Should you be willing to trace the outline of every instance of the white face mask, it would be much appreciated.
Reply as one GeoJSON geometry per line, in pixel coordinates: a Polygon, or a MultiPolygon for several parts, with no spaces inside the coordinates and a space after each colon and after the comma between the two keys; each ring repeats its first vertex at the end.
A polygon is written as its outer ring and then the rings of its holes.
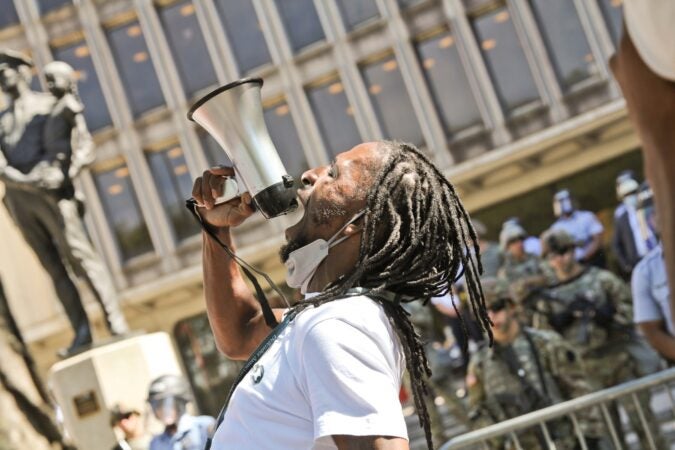
{"type": "Polygon", "coordinates": [[[623,203],[628,207],[630,207],[634,209],[637,207],[638,202],[638,198],[637,194],[630,194],[626,196],[625,196],[623,200],[623,203]]]}
{"type": "Polygon", "coordinates": [[[306,245],[291,252],[285,264],[287,270],[286,277],[286,281],[289,286],[295,288],[300,288],[302,295],[307,294],[307,288],[315,273],[321,263],[329,254],[329,249],[345,240],[351,236],[345,236],[336,240],[337,236],[349,225],[365,214],[365,211],[361,211],[354,216],[344,225],[327,241],[323,239],[318,239],[306,245]]]}
{"type": "Polygon", "coordinates": [[[572,204],[571,199],[567,198],[562,198],[560,199],[555,199],[553,203],[553,209],[555,217],[561,217],[562,215],[569,214],[573,212],[573,208],[572,204]]]}

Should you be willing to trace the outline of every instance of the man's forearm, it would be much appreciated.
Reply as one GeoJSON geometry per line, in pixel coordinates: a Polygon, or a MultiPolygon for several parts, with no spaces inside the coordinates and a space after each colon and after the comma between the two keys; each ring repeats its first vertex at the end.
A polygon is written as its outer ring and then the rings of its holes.
{"type": "Polygon", "coordinates": [[[653,348],[663,357],[672,362],[675,362],[675,338],[664,331],[652,329],[646,329],[641,327],[646,339],[653,348]]]}
{"type": "MultiPolygon", "coordinates": [[[[263,320],[260,306],[249,288],[246,284],[236,263],[212,237],[203,232],[203,262],[204,288],[207,312],[216,343],[220,351],[232,359],[246,359],[259,343],[270,331],[263,320]]],[[[217,231],[217,235],[221,241],[234,251],[233,243],[229,229],[224,228],[217,231]]]]}

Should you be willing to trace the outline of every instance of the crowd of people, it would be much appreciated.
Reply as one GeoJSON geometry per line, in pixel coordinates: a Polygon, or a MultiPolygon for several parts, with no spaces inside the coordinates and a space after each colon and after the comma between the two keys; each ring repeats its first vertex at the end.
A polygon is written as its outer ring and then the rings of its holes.
{"type": "MultiPolygon", "coordinates": [[[[487,229],[481,222],[473,221],[478,235],[483,266],[482,284],[491,325],[493,346],[487,345],[488,338],[480,333],[469,318],[461,281],[454,286],[455,308],[449,296],[432,299],[445,330],[452,330],[444,346],[438,342],[428,345],[436,370],[435,395],[442,396],[454,417],[473,430],[652,373],[675,361],[675,336],[669,308],[669,291],[651,191],[646,183],[640,184],[631,170],[618,174],[616,188],[619,203],[614,214],[614,225],[608,252],[604,251],[605,229],[594,213],[579,209],[569,190],[558,191],[553,198],[553,210],[557,220],[539,237],[530,236],[516,217],[503,222],[498,243],[486,240],[487,229]],[[465,377],[463,385],[452,381],[459,372],[465,377]],[[612,271],[606,269],[610,254],[616,262],[612,271]]],[[[603,448],[606,432],[599,411],[589,409],[579,419],[589,448],[603,448]]],[[[551,427],[558,448],[575,448],[575,435],[570,431],[571,421],[551,427]]],[[[623,407],[644,448],[650,448],[634,404],[627,402],[623,407]]],[[[545,448],[542,432],[528,432],[519,437],[522,448],[545,448]]],[[[656,422],[650,415],[649,399],[640,397],[640,402],[658,447],[662,448],[656,422]]],[[[617,429],[621,429],[618,406],[610,413],[617,429]]],[[[493,440],[493,448],[511,448],[508,440],[493,440]]],[[[418,317],[416,323],[423,327],[424,321],[418,317]]]]}

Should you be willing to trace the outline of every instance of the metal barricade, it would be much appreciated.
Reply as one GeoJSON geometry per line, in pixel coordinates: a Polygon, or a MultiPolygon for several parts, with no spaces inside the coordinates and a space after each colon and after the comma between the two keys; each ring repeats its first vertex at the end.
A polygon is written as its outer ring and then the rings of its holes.
{"type": "Polygon", "coordinates": [[[658,424],[650,424],[648,418],[652,411],[645,411],[639,399],[639,395],[658,395],[666,406],[666,414],[671,421],[675,416],[675,401],[672,390],[675,379],[675,367],[651,375],[545,408],[505,421],[455,437],[443,445],[439,450],[478,449],[490,450],[489,441],[495,439],[511,439],[513,449],[523,449],[517,435],[519,432],[536,427],[540,430],[548,450],[554,450],[558,448],[551,436],[547,422],[568,418],[574,431],[575,439],[580,449],[589,450],[589,445],[580,425],[579,413],[594,408],[599,408],[604,426],[607,431],[606,438],[615,449],[627,449],[622,430],[612,418],[612,411],[617,401],[632,403],[637,416],[632,419],[642,425],[643,447],[653,450],[664,450],[657,445],[662,436],[655,436],[649,425],[658,427],[658,424]]]}

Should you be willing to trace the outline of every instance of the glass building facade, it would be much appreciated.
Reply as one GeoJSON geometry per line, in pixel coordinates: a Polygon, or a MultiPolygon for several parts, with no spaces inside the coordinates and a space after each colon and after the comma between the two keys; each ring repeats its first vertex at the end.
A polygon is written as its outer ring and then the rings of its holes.
{"type": "MultiPolygon", "coordinates": [[[[198,267],[201,241],[199,230],[182,205],[190,193],[192,180],[210,166],[231,163],[217,142],[185,118],[186,111],[197,98],[220,85],[248,76],[265,78],[262,92],[265,121],[289,173],[297,178],[306,168],[328,163],[336,155],[361,142],[380,139],[394,139],[415,143],[447,173],[461,174],[464,167],[494,152],[508,152],[524,138],[534,137],[621,98],[606,63],[621,35],[621,0],[562,1],[554,0],[152,0],[145,1],[111,0],[0,0],[0,46],[23,51],[35,58],[38,73],[52,59],[64,60],[76,68],[85,117],[97,143],[97,160],[82,179],[91,218],[87,223],[121,291],[198,267]]],[[[241,248],[252,247],[281,231],[284,217],[276,225],[258,221],[240,231],[241,248]]],[[[206,327],[201,318],[183,323],[179,340],[189,346],[191,331],[206,327]]],[[[220,381],[204,378],[198,385],[216,386],[220,381]]],[[[218,365],[196,370],[218,370],[232,374],[218,365]]]]}

